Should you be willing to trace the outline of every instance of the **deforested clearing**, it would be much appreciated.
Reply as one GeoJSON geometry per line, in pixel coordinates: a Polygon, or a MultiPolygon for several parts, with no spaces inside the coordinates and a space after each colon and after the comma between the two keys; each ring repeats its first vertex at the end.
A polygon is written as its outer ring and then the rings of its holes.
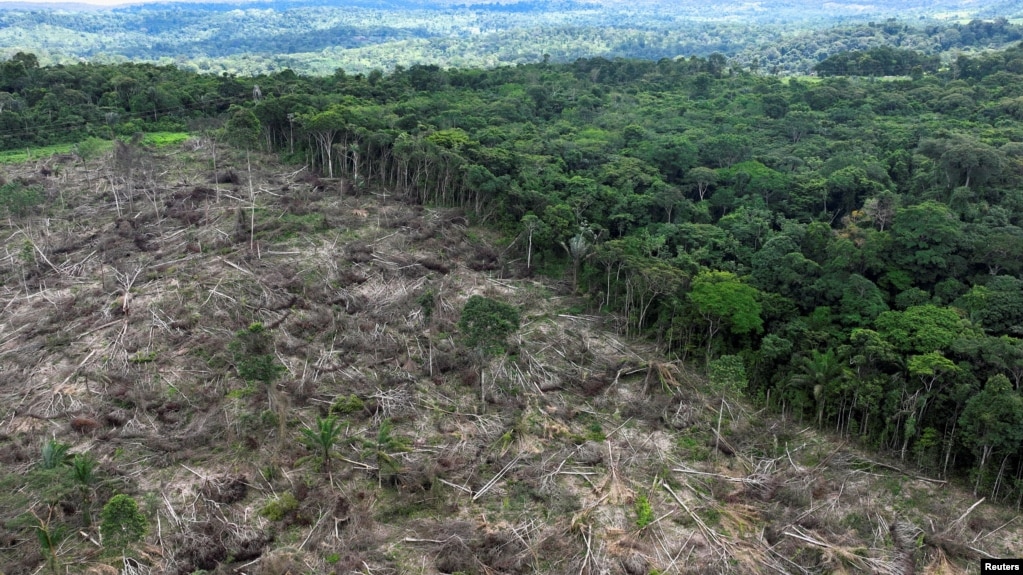
{"type": "Polygon", "coordinates": [[[383,188],[361,188],[253,153],[221,149],[217,174],[209,169],[209,151],[201,140],[154,150],[137,141],[123,143],[89,165],[59,156],[9,167],[6,177],[41,189],[46,207],[0,222],[0,573],[57,573],[489,573],[976,573],[980,558],[1023,556],[1023,527],[1011,507],[992,506],[960,484],[943,481],[752,405],[731,392],[710,392],[701,365],[667,360],[651,342],[626,336],[626,319],[591,312],[566,281],[531,276],[521,260],[508,257],[508,239],[476,226],[459,210],[415,205],[383,188]],[[468,345],[460,328],[462,310],[473,295],[515,308],[519,325],[488,347],[468,345]],[[131,518],[144,527],[141,537],[112,536],[107,521],[126,526],[131,518]],[[119,493],[137,501],[137,515],[108,503],[119,493]]]}

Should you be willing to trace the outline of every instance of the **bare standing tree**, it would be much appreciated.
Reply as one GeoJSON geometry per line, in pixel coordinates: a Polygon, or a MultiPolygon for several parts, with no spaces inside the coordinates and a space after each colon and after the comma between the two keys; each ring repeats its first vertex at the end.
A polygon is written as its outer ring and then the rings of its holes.
{"type": "Polygon", "coordinates": [[[130,311],[130,304],[131,290],[137,281],[139,277],[149,266],[149,262],[145,260],[138,260],[135,265],[123,271],[115,269],[114,274],[121,291],[121,296],[122,300],[121,305],[122,312],[127,316],[130,311]]]}
{"type": "MultiPolygon", "coordinates": [[[[134,183],[136,172],[140,165],[140,148],[142,141],[142,133],[137,133],[128,141],[115,140],[113,166],[116,172],[116,178],[122,183],[122,191],[128,203],[129,212],[134,212],[134,183]]],[[[120,202],[118,198],[118,192],[115,186],[114,194],[119,216],[121,215],[120,202]]]]}

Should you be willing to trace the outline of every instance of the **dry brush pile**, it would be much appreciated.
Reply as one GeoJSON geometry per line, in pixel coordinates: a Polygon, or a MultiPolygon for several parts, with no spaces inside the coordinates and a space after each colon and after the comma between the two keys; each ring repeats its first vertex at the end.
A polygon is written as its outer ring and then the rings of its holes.
{"type": "Polygon", "coordinates": [[[577,302],[552,282],[520,278],[510,252],[455,211],[403,204],[381,190],[365,191],[268,160],[220,151],[218,174],[211,173],[209,143],[193,142],[182,151],[154,151],[134,142],[117,147],[108,159],[85,167],[71,157],[10,169],[7,177],[42,189],[48,206],[4,222],[0,274],[0,572],[189,573],[625,573],[959,573],[985,555],[1023,555],[1020,524],[1006,510],[977,506],[956,488],[902,471],[750,408],[735,398],[707,395],[692,367],[659,361],[655,348],[617,336],[604,318],[567,313],[577,302]],[[509,304],[521,311],[521,325],[495,356],[466,348],[457,327],[463,305],[474,294],[509,304]],[[137,540],[112,552],[105,503],[120,492],[136,500],[147,529],[137,540]],[[90,482],[76,480],[74,460],[96,462],[90,482]],[[43,446],[67,447],[66,458],[43,465],[43,446]]]}

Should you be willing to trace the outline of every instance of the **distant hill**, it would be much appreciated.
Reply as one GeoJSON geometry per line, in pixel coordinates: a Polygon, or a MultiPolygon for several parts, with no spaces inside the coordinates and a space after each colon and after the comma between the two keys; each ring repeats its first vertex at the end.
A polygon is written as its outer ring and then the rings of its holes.
{"type": "Polygon", "coordinates": [[[51,10],[64,11],[85,11],[106,10],[116,6],[122,6],[128,3],[111,3],[107,4],[93,3],[69,2],[56,1],[54,2],[32,2],[10,1],[2,1],[0,4],[0,11],[5,10],[30,11],[47,11],[51,10]]]}
{"type": "Polygon", "coordinates": [[[73,63],[85,59],[110,62],[127,60],[169,63],[206,73],[261,74],[285,68],[325,76],[340,68],[355,74],[420,64],[447,67],[515,65],[543,61],[566,62],[589,57],[659,59],[723,54],[738,66],[774,74],[807,74],[818,62],[844,49],[868,49],[883,46],[915,49],[937,57],[950,50],[1001,48],[998,40],[985,36],[941,33],[981,15],[994,20],[1020,8],[1012,4],[993,0],[979,3],[943,2],[860,3],[845,1],[822,4],[799,0],[760,3],[722,2],[709,15],[703,2],[535,1],[351,0],[342,4],[312,0],[275,0],[266,2],[176,2],[142,3],[102,8],[86,4],[0,4],[0,56],[10,56],[20,51],[36,53],[42,63],[73,63]]]}

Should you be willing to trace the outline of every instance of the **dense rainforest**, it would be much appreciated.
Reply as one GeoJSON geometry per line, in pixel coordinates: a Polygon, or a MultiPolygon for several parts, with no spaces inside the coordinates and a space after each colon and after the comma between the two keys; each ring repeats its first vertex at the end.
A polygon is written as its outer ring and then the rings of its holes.
{"type": "Polygon", "coordinates": [[[809,74],[815,65],[835,54],[884,47],[913,50],[948,61],[961,53],[1003,48],[1023,38],[1018,2],[988,3],[966,6],[952,0],[924,3],[874,3],[869,10],[850,0],[822,4],[798,0],[755,3],[723,1],[709,14],[702,3],[649,1],[623,5],[613,2],[489,2],[469,3],[428,0],[349,2],[342,7],[317,0],[271,2],[153,3],[92,10],[0,6],[0,54],[9,57],[20,51],[36,53],[42,64],[141,61],[175,65],[204,73],[263,74],[289,69],[301,74],[329,75],[338,67],[352,73],[420,64],[447,67],[490,67],[544,61],[567,63],[582,57],[657,59],[721,54],[733,59],[737,67],[773,74],[809,74]]]}
{"type": "MultiPolygon", "coordinates": [[[[483,69],[451,69],[420,65],[380,73],[302,77],[289,70],[255,77],[213,76],[148,64],[40,66],[34,55],[20,53],[0,65],[0,145],[7,149],[74,141],[81,160],[88,162],[90,142],[149,131],[192,131],[214,143],[278,156],[344,182],[345,189],[402,195],[415,203],[464,208],[476,221],[502,230],[508,239],[503,273],[563,276],[566,288],[584,296],[590,312],[604,311],[620,317],[619,332],[656,341],[667,355],[694,362],[740,386],[753,401],[882,451],[938,476],[968,476],[975,490],[999,500],[1023,496],[1023,44],[938,66],[924,55],[888,49],[836,55],[820,63],[821,78],[777,78],[734,67],[721,55],[651,61],[594,58],[483,69]],[[881,79],[868,75],[888,66],[908,75],[881,79]]],[[[36,209],[15,181],[0,196],[9,218],[36,209]]]]}

